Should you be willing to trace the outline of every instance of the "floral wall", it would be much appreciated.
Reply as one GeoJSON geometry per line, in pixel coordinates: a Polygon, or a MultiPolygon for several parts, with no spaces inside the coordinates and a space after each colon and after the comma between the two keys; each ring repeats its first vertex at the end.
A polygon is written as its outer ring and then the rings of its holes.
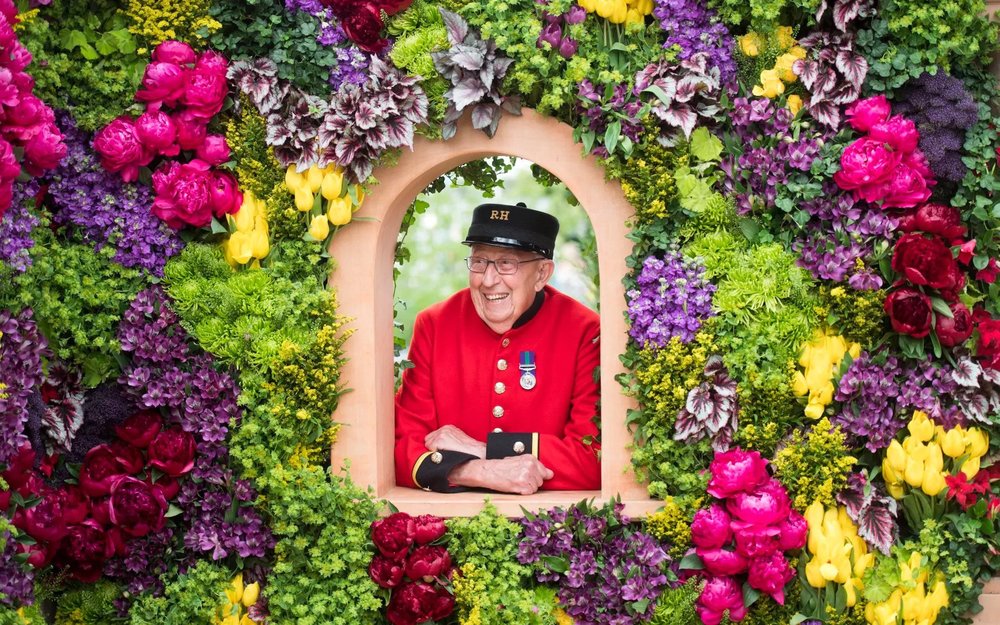
{"type": "MultiPolygon", "coordinates": [[[[0,622],[42,624],[252,623],[669,624],[944,624],[973,622],[984,583],[998,570],[997,428],[1000,423],[1000,215],[996,81],[987,69],[1000,44],[982,0],[439,0],[127,0],[0,1],[0,622]],[[325,252],[381,177],[408,175],[391,164],[419,136],[447,142],[464,116],[488,136],[524,106],[571,125],[582,155],[594,154],[634,207],[625,301],[602,306],[625,309],[630,329],[620,386],[638,407],[623,416],[633,433],[632,468],[663,507],[641,518],[627,518],[620,504],[586,502],[506,519],[489,506],[475,517],[446,519],[398,513],[329,463],[340,397],[352,384],[340,376],[351,329],[325,279],[350,264],[325,252]]],[[[463,166],[452,178],[492,194],[502,166],[488,160],[463,166]]]]}

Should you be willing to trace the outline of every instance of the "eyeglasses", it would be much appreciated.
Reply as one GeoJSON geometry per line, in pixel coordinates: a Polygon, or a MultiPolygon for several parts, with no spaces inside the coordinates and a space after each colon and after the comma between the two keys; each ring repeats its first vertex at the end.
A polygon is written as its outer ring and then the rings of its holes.
{"type": "Polygon", "coordinates": [[[473,256],[465,259],[469,270],[474,273],[485,273],[489,265],[493,264],[498,274],[503,275],[511,275],[517,272],[520,264],[533,262],[546,259],[542,257],[525,260],[511,259],[505,258],[494,260],[473,256]]]}

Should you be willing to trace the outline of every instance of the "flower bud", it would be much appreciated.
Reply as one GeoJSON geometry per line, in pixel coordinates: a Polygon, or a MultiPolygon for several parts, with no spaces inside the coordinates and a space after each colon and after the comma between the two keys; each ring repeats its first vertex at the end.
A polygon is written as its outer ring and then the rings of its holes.
{"type": "Polygon", "coordinates": [[[972,427],[965,433],[965,441],[968,447],[966,451],[970,456],[979,457],[984,456],[989,447],[989,442],[988,435],[979,428],[972,427]]]}
{"type": "Polygon", "coordinates": [[[244,589],[242,600],[242,604],[246,607],[250,607],[257,601],[259,594],[259,582],[254,582],[254,583],[247,585],[244,589]]]}
{"type": "Polygon", "coordinates": [[[332,199],[329,201],[328,208],[327,217],[332,225],[337,226],[343,226],[350,222],[352,217],[352,204],[349,196],[343,196],[345,197],[332,199]]]}
{"type": "Polygon", "coordinates": [[[323,178],[323,172],[317,165],[312,164],[304,175],[310,191],[315,194],[320,191],[323,178]]]}
{"type": "Polygon", "coordinates": [[[319,242],[325,240],[329,233],[329,223],[325,215],[318,215],[312,219],[308,233],[319,242]]]}
{"type": "Polygon", "coordinates": [[[941,439],[940,443],[943,453],[952,458],[957,458],[965,454],[967,446],[966,443],[966,434],[964,430],[961,426],[958,426],[945,432],[941,439]]]}
{"type": "Polygon", "coordinates": [[[342,172],[333,172],[324,173],[321,185],[321,194],[325,199],[330,200],[340,197],[343,190],[343,184],[344,180],[342,172]]]}
{"type": "Polygon", "coordinates": [[[906,454],[897,440],[893,440],[890,444],[886,452],[886,459],[896,473],[901,474],[905,471],[906,463],[906,454]]]}
{"type": "Polygon", "coordinates": [[[286,170],[285,181],[286,188],[290,191],[295,192],[305,184],[304,176],[298,172],[295,165],[291,163],[286,170]]]}
{"type": "Polygon", "coordinates": [[[914,414],[907,427],[911,435],[922,442],[927,442],[934,436],[934,423],[928,419],[926,413],[918,410],[914,414]]]}
{"type": "Polygon", "coordinates": [[[303,212],[311,210],[314,204],[314,198],[312,193],[303,180],[303,185],[295,190],[295,204],[298,211],[303,212]]]}

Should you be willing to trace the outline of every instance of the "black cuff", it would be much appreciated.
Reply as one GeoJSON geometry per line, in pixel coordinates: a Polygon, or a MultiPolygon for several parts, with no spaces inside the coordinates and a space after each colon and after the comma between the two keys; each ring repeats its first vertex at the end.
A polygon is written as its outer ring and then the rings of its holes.
{"type": "Polygon", "coordinates": [[[474,455],[456,451],[443,450],[435,452],[426,452],[418,458],[412,470],[413,481],[421,488],[437,492],[448,493],[462,492],[469,490],[464,487],[451,485],[448,480],[448,476],[452,469],[464,463],[479,458],[474,455]]]}
{"type": "Polygon", "coordinates": [[[488,433],[486,459],[499,459],[517,455],[528,454],[538,457],[538,433],[502,433],[488,433]]]}

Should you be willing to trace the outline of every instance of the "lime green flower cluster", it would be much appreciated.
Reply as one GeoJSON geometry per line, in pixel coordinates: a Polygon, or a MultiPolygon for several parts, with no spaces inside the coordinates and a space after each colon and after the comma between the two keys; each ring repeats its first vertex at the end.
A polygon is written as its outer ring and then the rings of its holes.
{"type": "Polygon", "coordinates": [[[690,525],[695,511],[700,507],[701,499],[694,499],[682,497],[666,497],[663,502],[662,508],[647,515],[643,520],[646,532],[664,543],[669,544],[669,555],[675,559],[681,559],[691,544],[691,536],[690,525]]]}
{"type": "Polygon", "coordinates": [[[222,24],[209,16],[210,0],[155,0],[151,2],[147,0],[129,0],[124,10],[133,23],[128,29],[145,43],[149,48],[167,40],[179,40],[195,43],[204,38],[208,33],[220,29],[222,24]]]}
{"type": "Polygon", "coordinates": [[[846,486],[848,476],[857,459],[851,456],[843,434],[839,427],[832,427],[830,421],[824,417],[805,432],[798,430],[794,431],[789,441],[776,455],[772,463],[776,476],[786,488],[794,508],[801,511],[813,504],[829,507],[835,505],[835,495],[846,486]]]}
{"type": "Polygon", "coordinates": [[[697,333],[693,342],[685,346],[678,337],[673,337],[665,347],[657,349],[642,349],[638,351],[638,364],[633,373],[642,391],[635,395],[644,403],[643,412],[647,421],[671,428],[678,411],[683,407],[689,391],[699,385],[704,380],[704,368],[709,356],[717,351],[712,333],[704,330],[697,333]]]}
{"type": "Polygon", "coordinates": [[[891,561],[895,566],[896,578],[888,597],[881,601],[873,600],[866,605],[865,614],[867,621],[872,625],[922,625],[935,623],[941,609],[949,605],[949,598],[943,573],[931,568],[926,557],[918,550],[905,555],[897,551],[896,558],[891,561]]]}
{"type": "Polygon", "coordinates": [[[778,421],[768,420],[761,423],[740,423],[740,429],[734,434],[734,445],[743,449],[759,451],[764,458],[773,458],[778,445],[785,433],[780,427],[778,421]]]}
{"type": "Polygon", "coordinates": [[[151,593],[140,594],[130,610],[130,625],[161,625],[165,623],[197,623],[208,624],[217,622],[217,612],[220,599],[225,596],[225,589],[230,583],[231,574],[225,567],[200,559],[195,565],[166,584],[163,595],[158,597],[151,593]]]}
{"type": "Polygon", "coordinates": [[[388,24],[388,33],[395,38],[389,56],[396,67],[422,79],[420,84],[428,96],[428,124],[421,125],[417,131],[431,138],[439,138],[441,125],[448,104],[443,94],[452,86],[435,69],[430,53],[448,49],[450,44],[438,6],[443,3],[427,0],[416,0],[407,10],[392,17],[388,24]]]}
{"type": "Polygon", "coordinates": [[[676,204],[677,192],[674,173],[680,165],[678,151],[661,145],[657,140],[659,130],[652,120],[647,120],[645,124],[646,128],[631,157],[624,159],[619,155],[607,161],[606,167],[609,177],[620,180],[623,192],[630,205],[635,207],[637,225],[663,219],[678,211],[676,204]]]}
{"type": "MultiPolygon", "coordinates": [[[[820,307],[820,316],[825,315],[829,325],[838,329],[839,333],[848,340],[859,344],[863,347],[874,345],[884,332],[885,318],[883,307],[886,295],[884,290],[864,291],[821,285],[819,289],[820,307]]],[[[865,265],[859,260],[859,269],[863,269],[865,265]]]]}
{"type": "MultiPolygon", "coordinates": [[[[119,585],[106,580],[100,580],[92,584],[84,585],[61,592],[56,607],[55,625],[94,625],[106,623],[115,623],[118,618],[118,610],[114,604],[122,595],[122,589],[119,585]]],[[[40,625],[44,620],[34,621],[40,625]]]]}

